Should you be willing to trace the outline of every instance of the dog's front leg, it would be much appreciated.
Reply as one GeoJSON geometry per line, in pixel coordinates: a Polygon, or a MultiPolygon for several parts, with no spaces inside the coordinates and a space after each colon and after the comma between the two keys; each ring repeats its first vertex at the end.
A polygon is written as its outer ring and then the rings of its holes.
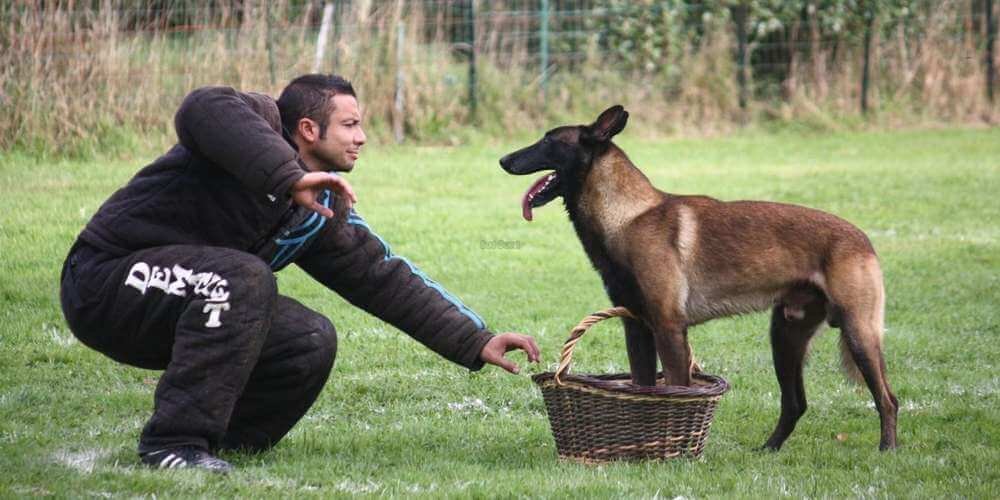
{"type": "Polygon", "coordinates": [[[662,365],[664,380],[667,385],[689,386],[691,382],[691,352],[687,340],[687,319],[684,308],[686,295],[685,278],[676,253],[666,248],[651,248],[647,246],[636,245],[631,248],[637,250],[630,256],[634,269],[634,275],[641,291],[643,316],[652,331],[656,349],[662,365]]]}
{"type": "MultiPolygon", "coordinates": [[[[690,347],[687,340],[687,321],[683,314],[671,305],[678,303],[671,293],[663,293],[655,300],[649,300],[646,309],[646,318],[652,330],[656,349],[662,365],[665,384],[670,385],[689,386],[691,382],[692,357],[690,347]]],[[[669,292],[668,288],[660,288],[661,292],[669,292]]]]}
{"type": "Polygon", "coordinates": [[[687,341],[687,329],[685,323],[678,321],[667,321],[658,323],[654,336],[656,348],[663,368],[664,381],[668,385],[691,386],[691,355],[689,345],[687,341]]]}
{"type": "Polygon", "coordinates": [[[625,326],[626,343],[631,375],[633,383],[642,386],[651,386],[656,384],[656,364],[657,350],[652,332],[639,319],[622,318],[625,326]]]}

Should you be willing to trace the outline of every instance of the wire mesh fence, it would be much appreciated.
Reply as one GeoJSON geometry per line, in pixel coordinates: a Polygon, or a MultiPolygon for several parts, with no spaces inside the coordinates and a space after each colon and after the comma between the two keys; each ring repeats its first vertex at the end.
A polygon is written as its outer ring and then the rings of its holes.
{"type": "Polygon", "coordinates": [[[174,108],[186,92],[200,85],[220,84],[277,94],[286,81],[304,72],[335,72],[353,80],[361,95],[367,120],[377,135],[398,140],[447,140],[471,126],[497,132],[586,116],[616,101],[640,109],[635,115],[640,127],[657,134],[687,129],[723,129],[756,119],[801,118],[832,122],[871,110],[888,122],[926,119],[954,121],[991,120],[997,115],[994,94],[997,56],[995,48],[997,8],[992,0],[812,0],[686,0],[466,0],[216,1],[57,0],[0,2],[0,103],[10,111],[0,120],[0,145],[49,150],[95,147],[122,128],[140,132],[161,132],[169,126],[174,108]],[[56,127],[58,145],[43,129],[56,127]]]}

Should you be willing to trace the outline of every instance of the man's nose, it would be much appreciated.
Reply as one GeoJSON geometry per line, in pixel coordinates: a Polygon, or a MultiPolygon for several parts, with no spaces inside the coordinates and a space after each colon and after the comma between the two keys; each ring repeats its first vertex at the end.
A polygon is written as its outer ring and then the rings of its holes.
{"type": "Polygon", "coordinates": [[[362,145],[367,142],[366,141],[366,136],[363,130],[360,130],[358,135],[355,137],[355,141],[357,145],[362,145]]]}

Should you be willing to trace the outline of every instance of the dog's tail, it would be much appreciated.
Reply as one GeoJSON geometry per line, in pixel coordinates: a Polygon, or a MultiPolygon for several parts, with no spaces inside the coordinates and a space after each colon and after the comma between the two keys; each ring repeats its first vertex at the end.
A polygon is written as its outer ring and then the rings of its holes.
{"type": "Polygon", "coordinates": [[[855,361],[848,345],[848,341],[841,332],[840,341],[840,351],[841,369],[845,376],[849,381],[860,385],[864,384],[863,376],[855,361]]]}
{"type": "MultiPolygon", "coordinates": [[[[858,324],[850,325],[839,324],[840,332],[840,353],[842,370],[848,380],[858,384],[864,384],[864,378],[858,366],[850,346],[851,341],[874,342],[879,353],[883,347],[884,324],[885,292],[880,270],[877,274],[878,279],[873,306],[867,315],[862,314],[858,324]],[[846,331],[847,328],[858,328],[862,331],[854,332],[853,339],[851,334],[846,331]]],[[[838,318],[838,322],[843,322],[844,318],[838,318]]]]}

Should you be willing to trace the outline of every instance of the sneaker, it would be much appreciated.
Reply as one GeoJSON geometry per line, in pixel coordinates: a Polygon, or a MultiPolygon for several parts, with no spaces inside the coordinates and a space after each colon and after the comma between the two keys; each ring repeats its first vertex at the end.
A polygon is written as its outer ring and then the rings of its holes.
{"type": "Polygon", "coordinates": [[[232,470],[231,464],[214,456],[204,449],[193,446],[182,446],[147,453],[140,456],[141,462],[151,467],[161,469],[199,468],[218,473],[226,474],[232,470]]]}

